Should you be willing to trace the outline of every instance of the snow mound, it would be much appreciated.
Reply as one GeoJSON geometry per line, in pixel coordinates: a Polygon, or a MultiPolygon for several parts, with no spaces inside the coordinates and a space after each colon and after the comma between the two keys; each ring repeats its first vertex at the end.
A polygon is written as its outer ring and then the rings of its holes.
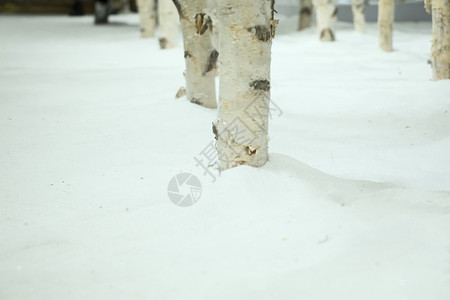
{"type": "Polygon", "coordinates": [[[210,215],[211,221],[201,225],[209,229],[195,236],[196,244],[200,242],[203,255],[199,258],[195,251],[191,254],[202,261],[199,265],[214,282],[207,296],[222,299],[236,297],[244,299],[292,299],[292,295],[300,299],[424,299],[431,293],[438,299],[444,299],[448,295],[450,275],[448,267],[449,236],[442,229],[448,227],[450,219],[450,193],[421,191],[395,187],[389,184],[340,179],[323,173],[287,156],[272,153],[267,165],[259,169],[243,167],[226,171],[215,185],[215,192],[219,191],[219,198],[206,192],[194,218],[204,219],[205,215],[210,215]]]}

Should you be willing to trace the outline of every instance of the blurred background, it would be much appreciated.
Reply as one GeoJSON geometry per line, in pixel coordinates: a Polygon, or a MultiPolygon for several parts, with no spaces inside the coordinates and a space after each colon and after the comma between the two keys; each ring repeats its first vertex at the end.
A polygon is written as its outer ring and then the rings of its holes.
{"type": "MultiPolygon", "coordinates": [[[[0,0],[0,13],[17,13],[21,14],[25,13],[30,14],[69,14],[73,9],[76,0],[0,0]]],[[[136,0],[110,0],[116,12],[123,11],[137,11],[136,0]]],[[[86,14],[93,14],[95,0],[85,0],[81,2],[83,11],[86,14]]]]}
{"type": "MultiPolygon", "coordinates": [[[[0,0],[0,13],[39,14],[68,14],[71,12],[74,14],[73,8],[75,0],[0,0]]],[[[431,21],[431,16],[426,13],[424,9],[422,0],[397,0],[398,4],[402,4],[401,9],[397,9],[395,13],[395,20],[398,22],[411,21],[431,21]]],[[[278,12],[283,15],[292,16],[298,13],[300,0],[277,0],[276,3],[278,12]]],[[[114,8],[114,12],[137,12],[136,0],[110,0],[114,8]]],[[[350,4],[351,0],[338,0],[339,6],[338,17],[340,21],[352,22],[352,16],[350,4]]],[[[377,18],[377,0],[370,0],[366,9],[366,22],[376,22],[377,18]]],[[[92,14],[94,10],[94,0],[84,0],[82,4],[83,14],[92,14]]]]}

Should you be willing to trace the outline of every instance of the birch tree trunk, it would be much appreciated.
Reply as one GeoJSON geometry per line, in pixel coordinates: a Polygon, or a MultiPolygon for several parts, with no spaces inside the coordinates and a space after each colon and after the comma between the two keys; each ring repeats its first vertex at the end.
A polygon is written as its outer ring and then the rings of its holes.
{"type": "Polygon", "coordinates": [[[298,30],[303,30],[303,29],[311,27],[312,9],[312,0],[300,0],[300,10],[299,23],[298,30]]]}
{"type": "Polygon", "coordinates": [[[395,0],[380,0],[379,3],[378,13],[379,35],[379,45],[381,49],[387,52],[393,51],[393,45],[392,41],[393,29],[394,18],[395,0]]]}
{"type": "Polygon", "coordinates": [[[428,12],[432,11],[432,23],[433,29],[432,51],[431,58],[432,56],[433,79],[434,80],[450,79],[450,2],[447,0],[429,0],[424,3],[428,12]]]}
{"type": "Polygon", "coordinates": [[[363,33],[365,30],[365,0],[352,0],[352,5],[353,21],[355,29],[359,32],[363,33]]]}
{"type": "Polygon", "coordinates": [[[337,16],[338,8],[337,10],[336,0],[313,0],[314,7],[316,8],[316,12],[317,24],[320,35],[320,41],[335,41],[335,28],[337,20],[337,16]]]}
{"type": "Polygon", "coordinates": [[[274,0],[219,0],[220,36],[220,81],[218,121],[213,126],[221,171],[227,169],[244,164],[257,167],[264,165],[268,159],[268,119],[270,96],[270,72],[272,39],[277,21],[274,20],[274,0]]]}
{"type": "Polygon", "coordinates": [[[179,23],[177,10],[174,4],[171,0],[159,0],[158,6],[159,26],[159,41],[161,49],[173,48],[177,46],[179,34],[178,23],[179,23]]]}
{"type": "Polygon", "coordinates": [[[155,33],[156,21],[156,4],[155,0],[138,0],[138,9],[140,17],[140,26],[141,36],[145,38],[154,37],[155,33]]]}
{"type": "Polygon", "coordinates": [[[207,0],[173,0],[179,14],[182,28],[184,48],[184,54],[186,66],[185,76],[186,82],[186,92],[188,100],[193,103],[210,108],[217,108],[215,81],[215,72],[217,60],[219,55],[217,50],[213,48],[211,39],[213,28],[213,23],[211,17],[207,15],[205,11],[207,0]]]}

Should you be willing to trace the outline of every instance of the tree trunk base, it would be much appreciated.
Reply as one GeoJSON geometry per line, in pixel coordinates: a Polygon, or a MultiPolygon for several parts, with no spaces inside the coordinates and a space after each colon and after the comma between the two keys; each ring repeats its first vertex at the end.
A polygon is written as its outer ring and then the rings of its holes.
{"type": "Polygon", "coordinates": [[[336,0],[312,0],[317,13],[316,17],[317,19],[317,25],[320,36],[320,40],[326,42],[335,41],[335,28],[337,20],[337,15],[338,9],[336,4],[336,0]]]}
{"type": "Polygon", "coordinates": [[[393,52],[393,44],[392,40],[393,32],[394,14],[395,4],[394,0],[380,0],[379,3],[378,17],[379,31],[379,45],[382,50],[388,52],[393,52]]]}

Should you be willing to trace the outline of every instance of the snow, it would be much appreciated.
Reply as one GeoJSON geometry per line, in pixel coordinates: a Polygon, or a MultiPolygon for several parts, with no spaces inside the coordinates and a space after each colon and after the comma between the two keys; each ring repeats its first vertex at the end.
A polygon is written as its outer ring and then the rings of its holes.
{"type": "Polygon", "coordinates": [[[216,118],[216,112],[173,97],[183,83],[183,49],[160,51],[156,39],[139,39],[138,15],[115,15],[110,26],[93,27],[91,17],[73,18],[58,16],[0,16],[0,299],[409,299],[449,300],[450,294],[450,81],[433,82],[427,61],[430,51],[431,23],[404,23],[395,25],[393,54],[378,50],[376,24],[369,24],[365,36],[354,32],[351,24],[339,23],[336,43],[319,43],[315,29],[295,33],[296,20],[282,18],[273,48],[272,97],[284,114],[272,118],[270,126],[270,161],[262,168],[239,167],[222,173],[214,183],[193,160],[213,139],[211,124],[216,118]],[[191,172],[203,182],[202,198],[191,208],[179,208],[168,200],[167,184],[179,172],[191,172]]]}

